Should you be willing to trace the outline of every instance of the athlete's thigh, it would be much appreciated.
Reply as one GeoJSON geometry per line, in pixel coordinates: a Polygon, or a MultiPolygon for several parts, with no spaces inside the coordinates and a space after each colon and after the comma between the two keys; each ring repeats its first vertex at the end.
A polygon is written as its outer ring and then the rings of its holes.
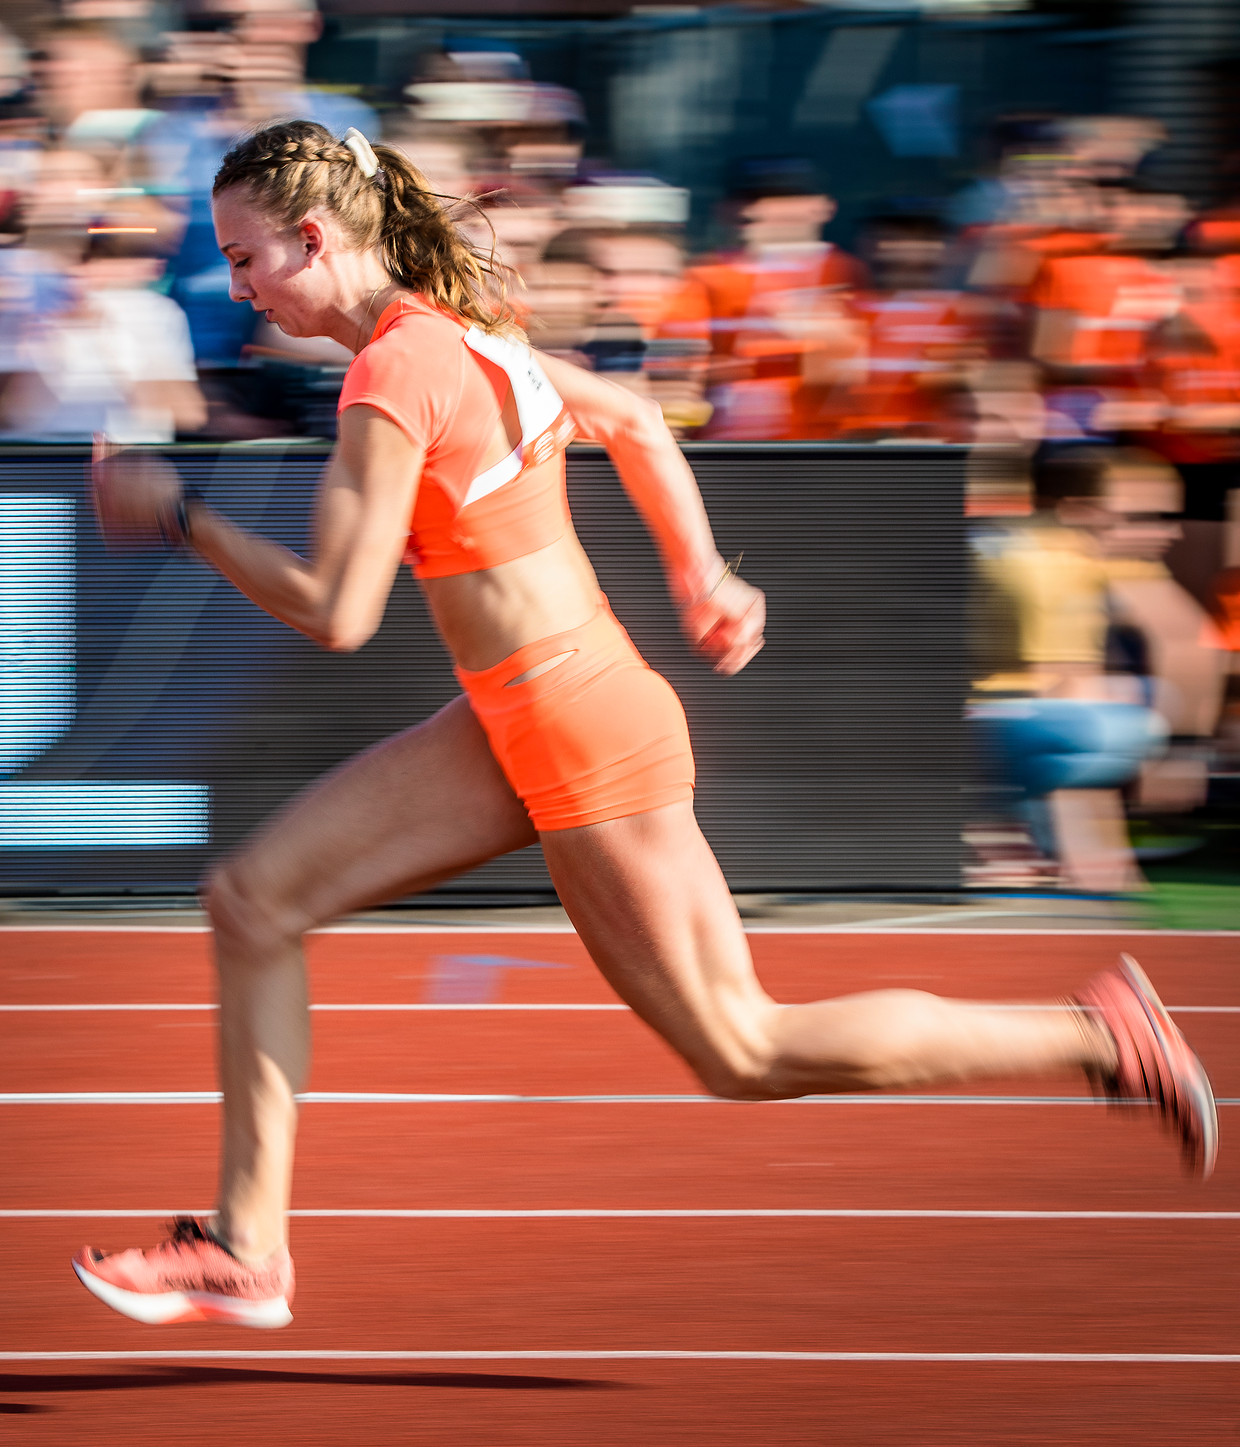
{"type": "Polygon", "coordinates": [[[708,1073],[724,1054],[761,1050],[774,1006],[757,981],[742,924],[722,874],[687,801],[601,824],[541,834],[544,855],[561,900],[592,958],[620,997],[696,1067],[708,1073]]]}
{"type": "Polygon", "coordinates": [[[304,929],[366,905],[424,889],[493,857],[534,842],[537,838],[524,808],[504,776],[466,699],[460,696],[428,720],[353,757],[293,798],[256,832],[225,865],[232,880],[271,909],[289,914],[289,928],[304,929]]]}

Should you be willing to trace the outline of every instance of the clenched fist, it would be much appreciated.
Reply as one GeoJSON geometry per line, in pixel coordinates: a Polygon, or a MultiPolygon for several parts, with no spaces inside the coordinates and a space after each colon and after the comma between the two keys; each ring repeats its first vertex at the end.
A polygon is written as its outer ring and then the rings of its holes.
{"type": "Polygon", "coordinates": [[[97,438],[91,466],[92,498],[100,532],[109,549],[139,548],[163,545],[169,540],[169,522],[173,522],[177,505],[182,495],[182,483],[174,467],[163,457],[152,453],[116,450],[97,438]]]}
{"type": "Polygon", "coordinates": [[[764,593],[744,580],[729,568],[705,597],[686,599],[681,605],[682,629],[694,647],[711,661],[715,671],[727,675],[737,674],[763,647],[766,610],[764,593]]]}

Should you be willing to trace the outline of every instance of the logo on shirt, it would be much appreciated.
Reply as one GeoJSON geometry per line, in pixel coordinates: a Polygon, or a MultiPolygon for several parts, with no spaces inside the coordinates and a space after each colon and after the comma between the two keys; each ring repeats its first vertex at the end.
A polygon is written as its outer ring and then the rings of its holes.
{"type": "Polygon", "coordinates": [[[575,423],[567,411],[562,411],[554,424],[536,437],[529,446],[528,456],[531,465],[538,465],[545,462],[568,445],[576,431],[575,423]]]}

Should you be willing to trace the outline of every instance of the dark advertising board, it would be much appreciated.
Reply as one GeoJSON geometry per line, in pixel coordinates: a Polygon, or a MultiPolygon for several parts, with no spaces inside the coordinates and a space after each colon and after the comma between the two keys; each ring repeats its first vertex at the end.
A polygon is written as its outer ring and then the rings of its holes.
{"type": "MultiPolygon", "coordinates": [[[[672,680],[685,704],[699,765],[698,814],[734,889],[806,891],[954,888],[958,884],[963,774],[964,605],[963,454],[955,448],[695,445],[689,451],[725,556],[744,550],[744,574],[768,592],[768,647],[740,677],[717,678],[681,641],[652,548],[603,454],[590,448],[570,451],[570,495],[579,532],[615,610],[649,660],[672,680]]],[[[327,654],[261,612],[195,559],[154,553],[107,554],[98,538],[86,495],[82,449],[0,448],[0,887],[5,893],[191,891],[208,861],[231,846],[288,795],[350,754],[433,713],[457,688],[409,573],[402,571],[378,635],[354,655],[327,654]]],[[[326,454],[322,445],[177,448],[174,461],[215,507],[295,548],[303,548],[313,486],[326,454]]],[[[537,849],[476,870],[459,888],[503,894],[548,886],[537,849]]]]}

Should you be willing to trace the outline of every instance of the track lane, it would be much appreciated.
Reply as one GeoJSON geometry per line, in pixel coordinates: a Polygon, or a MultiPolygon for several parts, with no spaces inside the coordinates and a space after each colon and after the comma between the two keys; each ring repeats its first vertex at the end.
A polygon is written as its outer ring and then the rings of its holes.
{"type": "Polygon", "coordinates": [[[510,1363],[349,1364],[104,1366],[88,1364],[0,1368],[0,1406],[12,1411],[3,1424],[24,1447],[57,1447],[89,1441],[161,1442],[193,1421],[205,1442],[259,1441],[284,1447],[345,1447],[356,1442],[361,1421],[371,1443],[451,1443],[453,1447],[625,1447],[646,1441],[664,1447],[822,1447],[826,1443],[892,1447],[957,1447],[974,1442],[990,1447],[1055,1447],[1086,1442],[1101,1447],[1192,1441],[1195,1447],[1234,1447],[1240,1388],[1234,1368],[1082,1366],[1069,1367],[742,1363],[510,1363]]]}
{"type": "MultiPolygon", "coordinates": [[[[0,1342],[6,1350],[140,1350],[151,1347],[269,1349],[557,1350],[1240,1353],[1232,1283],[1219,1279],[1217,1258],[1235,1234],[1228,1223],[1068,1222],[713,1220],[297,1221],[292,1241],[300,1277],[293,1325],[278,1336],[193,1325],[162,1334],[116,1317],[87,1295],[69,1270],[62,1223],[6,1222],[13,1251],[6,1284],[23,1304],[19,1323],[0,1307],[0,1342]]],[[[132,1244],[133,1228],[112,1222],[71,1222],[72,1237],[105,1247],[132,1244]]]]}
{"type": "MultiPolygon", "coordinates": [[[[629,1012],[436,1011],[421,1013],[316,1013],[309,1091],[494,1094],[530,1096],[587,1095],[703,1094],[693,1074],[654,1033],[629,1012]]],[[[97,1014],[0,1014],[0,1092],[146,1090],[203,1091],[216,1089],[216,1018],[213,1012],[109,1012],[97,1014]]],[[[1240,1015],[1192,1015],[1183,1021],[1221,1099],[1240,1096],[1240,1015]]],[[[1034,1079],[970,1082],[929,1092],[959,1095],[1078,1096],[1089,1093],[1083,1078],[1068,1073],[1034,1079]]]]}
{"type": "MultiPolygon", "coordinates": [[[[1150,1120],[1092,1107],[849,1107],[709,1104],[667,1107],[562,1105],[313,1106],[302,1111],[293,1206],[306,1208],[787,1207],[1240,1210],[1240,1158],[1224,1149],[1216,1175],[1205,1187],[1183,1175],[1174,1143],[1150,1120]]],[[[0,1109],[0,1137],[6,1142],[6,1170],[0,1173],[0,1208],[58,1208],[202,1209],[214,1200],[219,1113],[217,1107],[74,1107],[0,1109]]]]}
{"type": "MultiPolygon", "coordinates": [[[[1235,983],[1240,966],[1240,931],[1235,938],[1158,936],[862,935],[750,934],[750,944],[763,981],[780,999],[803,1001],[848,991],[901,986],[987,999],[1051,999],[1073,991],[1091,972],[1111,965],[1123,948],[1140,958],[1169,1004],[1240,1005],[1235,983]]],[[[476,965],[444,971],[443,960],[503,958],[519,964],[493,969],[484,985],[498,1001],[615,1001],[573,934],[401,933],[311,935],[307,948],[313,999],[325,1001],[415,1001],[429,999],[432,988],[457,994],[479,987],[476,965]]],[[[5,929],[0,930],[0,999],[12,1003],[63,1002],[67,1000],[205,1002],[215,998],[207,934],[140,933],[119,931],[69,932],[5,929]]]]}

